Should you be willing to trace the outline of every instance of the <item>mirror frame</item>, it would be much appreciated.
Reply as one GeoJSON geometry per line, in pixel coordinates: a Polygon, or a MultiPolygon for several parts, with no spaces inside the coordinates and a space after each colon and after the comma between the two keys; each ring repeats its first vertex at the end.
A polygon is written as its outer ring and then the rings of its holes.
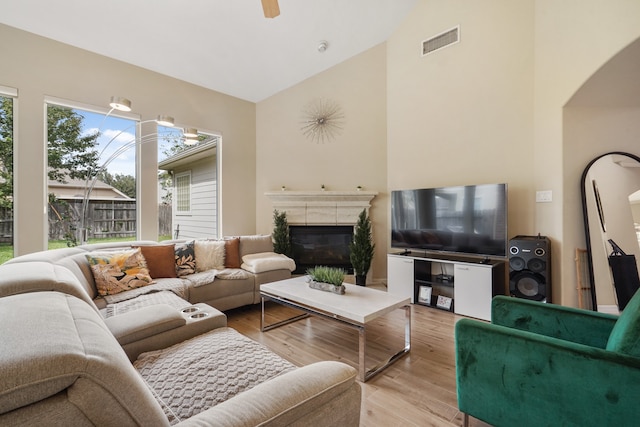
{"type": "Polygon", "coordinates": [[[592,249],[590,232],[589,227],[589,219],[587,210],[586,199],[587,195],[586,188],[586,180],[590,167],[598,160],[609,155],[619,155],[626,156],[640,163],[640,157],[627,152],[614,151],[602,154],[590,161],[586,166],[583,171],[581,179],[581,196],[583,211],[584,228],[585,234],[587,253],[587,259],[592,305],[592,310],[597,312],[597,299],[595,285],[595,279],[592,256],[592,249]]]}

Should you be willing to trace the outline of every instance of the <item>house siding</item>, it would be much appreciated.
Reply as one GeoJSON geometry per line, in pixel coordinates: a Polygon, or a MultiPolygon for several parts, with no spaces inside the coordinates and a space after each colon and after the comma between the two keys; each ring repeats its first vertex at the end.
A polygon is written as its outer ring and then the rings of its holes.
{"type": "Polygon", "coordinates": [[[217,189],[217,178],[216,159],[214,155],[194,162],[186,167],[176,168],[175,174],[191,171],[191,210],[189,214],[177,214],[174,207],[173,220],[173,230],[179,229],[178,237],[187,239],[192,238],[218,238],[218,223],[217,202],[218,198],[217,189]]]}

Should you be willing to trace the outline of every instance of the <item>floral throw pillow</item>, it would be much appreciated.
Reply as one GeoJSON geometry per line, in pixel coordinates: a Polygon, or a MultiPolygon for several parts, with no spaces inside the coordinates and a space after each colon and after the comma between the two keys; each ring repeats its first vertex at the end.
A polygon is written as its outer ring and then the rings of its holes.
{"type": "Polygon", "coordinates": [[[95,280],[98,293],[103,296],[116,294],[128,290],[148,285],[153,282],[148,269],[144,258],[139,248],[129,250],[114,252],[106,252],[92,253],[86,256],[89,262],[95,280]]]}
{"type": "Polygon", "coordinates": [[[194,241],[192,241],[182,244],[176,244],[175,249],[175,257],[177,276],[180,277],[196,273],[196,262],[194,245],[194,241]]]}

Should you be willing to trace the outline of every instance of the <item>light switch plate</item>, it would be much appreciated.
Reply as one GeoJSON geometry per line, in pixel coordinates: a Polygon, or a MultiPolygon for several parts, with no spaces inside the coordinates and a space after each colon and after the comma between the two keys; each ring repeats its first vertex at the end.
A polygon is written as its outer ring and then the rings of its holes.
{"type": "Polygon", "coordinates": [[[550,190],[546,190],[544,191],[537,191],[536,194],[536,201],[537,203],[541,203],[552,202],[552,191],[550,190]]]}

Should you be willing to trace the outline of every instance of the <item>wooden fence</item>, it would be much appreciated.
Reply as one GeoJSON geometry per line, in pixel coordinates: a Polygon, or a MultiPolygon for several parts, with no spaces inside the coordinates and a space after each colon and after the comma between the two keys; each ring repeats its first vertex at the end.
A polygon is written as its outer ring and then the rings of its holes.
{"type": "MultiPolygon", "coordinates": [[[[136,238],[136,206],[135,201],[93,201],[89,203],[86,227],[90,230],[88,238],[127,237],[136,238]]],[[[59,200],[49,205],[48,214],[49,240],[71,240],[76,236],[83,201],[77,200],[66,201],[59,200]]],[[[13,243],[13,210],[9,208],[0,208],[0,243],[13,243]]],[[[159,235],[172,235],[172,206],[165,204],[160,204],[158,209],[159,229],[159,235]]]]}
{"type": "Polygon", "coordinates": [[[0,243],[13,243],[13,208],[0,208],[0,243]]]}
{"type": "Polygon", "coordinates": [[[172,204],[160,204],[158,210],[158,214],[159,226],[158,228],[160,236],[172,236],[172,204]]]}

